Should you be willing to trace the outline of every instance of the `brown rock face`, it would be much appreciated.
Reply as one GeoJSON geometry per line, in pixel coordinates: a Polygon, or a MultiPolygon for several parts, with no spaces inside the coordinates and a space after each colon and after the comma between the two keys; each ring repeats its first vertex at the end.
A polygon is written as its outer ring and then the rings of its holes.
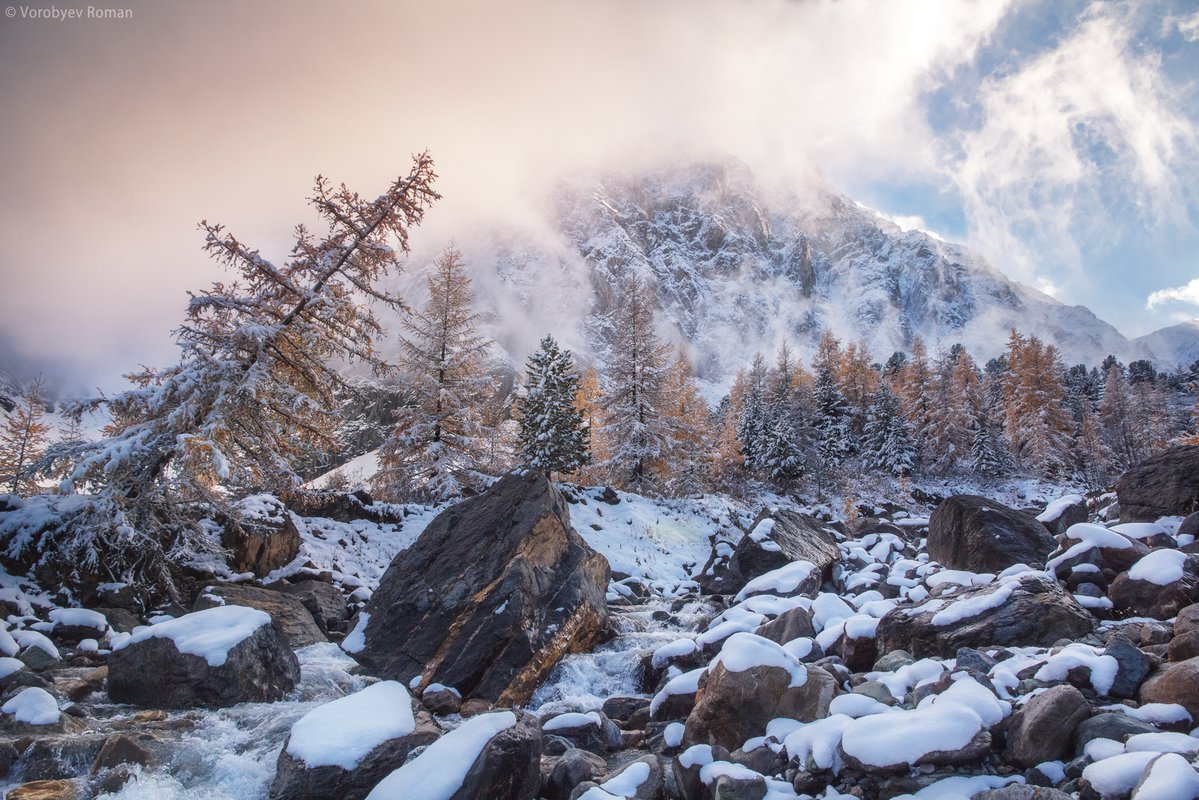
{"type": "Polygon", "coordinates": [[[375,675],[407,682],[419,674],[422,686],[437,682],[458,689],[464,698],[482,698],[500,705],[520,705],[566,653],[590,649],[610,635],[605,597],[611,571],[605,558],[591,549],[571,527],[566,501],[543,475],[531,473],[506,475],[485,493],[452,506],[432,521],[415,544],[392,562],[366,609],[365,647],[354,656],[375,675]]]}
{"type": "Polygon", "coordinates": [[[1158,517],[1174,515],[1185,516],[1199,509],[1199,445],[1175,446],[1155,455],[1128,470],[1116,483],[1121,521],[1155,521],[1158,517]]]}
{"type": "Polygon", "coordinates": [[[1189,555],[1184,563],[1181,579],[1164,585],[1144,580],[1133,579],[1128,572],[1121,573],[1113,582],[1109,591],[1109,596],[1117,610],[1131,616],[1140,616],[1163,620],[1173,618],[1182,609],[1199,600],[1199,556],[1189,555]]]}
{"type": "Polygon", "coordinates": [[[314,618],[298,597],[278,591],[240,584],[214,584],[205,588],[194,604],[193,611],[198,611],[219,606],[234,605],[259,609],[269,614],[284,634],[290,647],[296,649],[327,640],[314,618]]]}
{"type": "Polygon", "coordinates": [[[1090,707],[1079,690],[1068,684],[1053,687],[1031,699],[1014,717],[1007,738],[1007,758],[1022,766],[1030,767],[1045,761],[1060,759],[1072,754],[1074,733],[1079,724],[1090,715],[1090,707]]]}
{"type": "Polygon", "coordinates": [[[293,517],[280,501],[275,501],[277,505],[270,519],[261,518],[231,521],[225,526],[221,534],[221,543],[230,553],[229,559],[230,567],[237,572],[251,572],[256,576],[261,577],[291,562],[298,555],[301,539],[293,517]]]}
{"type": "Polygon", "coordinates": [[[929,557],[951,568],[982,572],[998,572],[1017,563],[1044,564],[1056,543],[1046,526],[1028,514],[980,496],[963,495],[949,498],[937,506],[930,518],[927,546],[929,557]]]}
{"type": "Polygon", "coordinates": [[[1140,702],[1167,703],[1176,703],[1183,706],[1194,718],[1199,718],[1199,657],[1163,665],[1141,686],[1138,698],[1140,702]]]}
{"type": "Polygon", "coordinates": [[[802,686],[791,686],[792,676],[790,671],[776,666],[759,666],[738,672],[728,671],[723,664],[716,664],[702,680],[695,707],[687,718],[684,745],[709,744],[729,748],[739,748],[747,739],[764,734],[767,722],[777,717],[786,717],[808,722],[827,716],[829,706],[836,692],[835,679],[823,669],[806,667],[807,679],[802,686]]]}

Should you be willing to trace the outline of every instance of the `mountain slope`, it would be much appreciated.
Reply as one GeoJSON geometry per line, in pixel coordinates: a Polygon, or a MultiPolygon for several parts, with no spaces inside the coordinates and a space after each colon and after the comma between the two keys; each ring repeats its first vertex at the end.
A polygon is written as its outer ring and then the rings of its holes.
{"type": "MultiPolygon", "coordinates": [[[[545,216],[552,236],[494,230],[479,249],[479,265],[492,264],[493,274],[483,282],[502,322],[508,323],[517,315],[583,343],[586,329],[563,330],[584,317],[607,312],[618,301],[617,288],[626,277],[637,273],[655,282],[665,325],[687,346],[703,378],[724,383],[758,351],[770,353],[785,339],[805,351],[828,329],[846,342],[865,339],[877,361],[910,346],[913,336],[922,335],[931,351],[960,342],[983,360],[1000,352],[1012,327],[1057,344],[1067,363],[1098,363],[1111,352],[1126,361],[1148,355],[1170,367],[1199,347],[1199,328],[1186,328],[1133,343],[1084,307],[1067,305],[1007,278],[977,253],[920,231],[907,231],[820,183],[779,191],[767,191],[742,163],[729,161],[667,168],[641,174],[574,181],[561,186],[545,216]]],[[[494,334],[512,353],[528,348],[497,324],[494,334]]]]}

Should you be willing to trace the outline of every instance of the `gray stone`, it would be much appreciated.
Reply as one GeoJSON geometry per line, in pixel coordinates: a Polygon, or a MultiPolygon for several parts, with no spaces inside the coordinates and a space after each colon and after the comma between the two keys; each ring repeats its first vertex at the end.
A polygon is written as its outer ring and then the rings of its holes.
{"type": "Polygon", "coordinates": [[[1065,758],[1071,754],[1076,729],[1090,714],[1090,707],[1081,693],[1071,685],[1059,685],[1051,688],[1031,699],[1014,715],[1008,730],[1005,755],[1008,760],[1026,768],[1043,762],[1065,758]]]}

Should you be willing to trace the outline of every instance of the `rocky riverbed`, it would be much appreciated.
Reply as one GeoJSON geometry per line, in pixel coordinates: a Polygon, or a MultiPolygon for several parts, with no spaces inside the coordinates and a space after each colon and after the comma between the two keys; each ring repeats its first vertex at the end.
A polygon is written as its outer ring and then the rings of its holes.
{"type": "Polygon", "coordinates": [[[1013,508],[978,494],[945,498],[926,517],[892,506],[838,521],[786,507],[708,520],[702,562],[683,575],[672,567],[629,575],[591,547],[586,536],[620,520],[620,496],[595,490],[560,492],[537,475],[508,476],[486,494],[447,509],[396,555],[376,586],[351,586],[315,572],[236,583],[196,579],[189,604],[146,612],[118,587],[106,587],[92,609],[72,607],[27,579],[5,576],[0,597],[10,614],[0,641],[0,764],[9,798],[355,798],[413,800],[611,800],[749,800],[795,798],[1058,798],[1163,800],[1199,798],[1199,555],[1199,518],[1184,483],[1199,471],[1194,447],[1134,470],[1118,484],[1119,495],[1063,496],[1034,508],[1013,508]]]}

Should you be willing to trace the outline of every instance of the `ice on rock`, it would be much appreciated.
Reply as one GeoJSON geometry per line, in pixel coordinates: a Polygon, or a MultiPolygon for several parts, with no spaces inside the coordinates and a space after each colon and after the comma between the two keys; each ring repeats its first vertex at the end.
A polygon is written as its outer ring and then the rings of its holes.
{"type": "Polygon", "coordinates": [[[814,600],[811,607],[814,627],[818,631],[842,621],[856,614],[855,610],[836,594],[821,592],[814,600]]]}
{"type": "Polygon", "coordinates": [[[1005,604],[1011,596],[1017,585],[1015,581],[1008,581],[1001,584],[996,590],[983,594],[976,595],[952,602],[934,614],[931,621],[934,626],[949,626],[999,607],[1005,604]]]}
{"type": "Polygon", "coordinates": [[[679,762],[682,767],[687,768],[706,765],[712,763],[714,759],[711,745],[705,744],[696,744],[686,749],[677,757],[679,762]]]}
{"type": "Polygon", "coordinates": [[[1139,780],[1147,764],[1153,759],[1158,757],[1158,753],[1146,752],[1122,753],[1093,763],[1083,769],[1082,780],[1087,782],[1102,800],[1127,797],[1139,780]]]}
{"type": "Polygon", "coordinates": [[[61,657],[58,649],[50,639],[37,631],[17,629],[10,632],[11,636],[20,647],[22,649],[29,647],[35,647],[42,650],[52,657],[57,659],[61,657]]]}
{"type": "Polygon", "coordinates": [[[1125,749],[1129,752],[1192,753],[1199,751],[1199,738],[1186,734],[1173,732],[1135,734],[1125,741],[1125,749]]]}
{"type": "Polygon", "coordinates": [[[341,646],[344,651],[352,654],[361,652],[365,647],[365,632],[371,615],[364,611],[359,614],[358,619],[353,629],[344,639],[341,646]]]}
{"type": "Polygon", "coordinates": [[[1123,743],[1109,738],[1098,737],[1087,742],[1083,749],[1083,754],[1093,761],[1100,761],[1123,754],[1128,751],[1123,743]]]}
{"type": "Polygon", "coordinates": [[[940,780],[907,797],[915,798],[919,800],[970,800],[980,793],[1015,783],[1024,783],[1024,778],[1017,776],[1006,777],[985,775],[975,776],[955,776],[940,780]]]}
{"type": "Polygon", "coordinates": [[[601,727],[603,722],[598,712],[593,711],[583,713],[577,712],[569,712],[557,715],[542,724],[542,729],[547,732],[568,729],[576,729],[586,727],[601,727]]]}
{"type": "Polygon", "coordinates": [[[1046,565],[1045,570],[1052,573],[1058,565],[1087,552],[1093,548],[1110,549],[1126,549],[1133,546],[1132,542],[1126,537],[1101,525],[1090,523],[1075,523],[1066,532],[1067,539],[1076,542],[1063,553],[1049,560],[1046,565]]]}
{"type": "Polygon", "coordinates": [[[663,731],[663,740],[668,747],[678,747],[682,743],[685,730],[685,724],[678,722],[671,722],[663,731]]]}
{"type": "Polygon", "coordinates": [[[925,658],[902,667],[892,672],[871,672],[866,674],[867,680],[876,680],[884,684],[896,699],[902,699],[906,693],[917,686],[937,680],[946,669],[940,660],[929,658],[925,658]]]}
{"type": "Polygon", "coordinates": [[[941,751],[955,751],[966,747],[984,727],[982,719],[969,707],[952,701],[911,710],[902,710],[880,717],[874,716],[852,720],[845,728],[842,740],[842,751],[865,764],[881,768],[904,763],[912,765],[930,753],[941,751]]]}
{"type": "Polygon", "coordinates": [[[1190,722],[1192,718],[1186,708],[1179,704],[1157,703],[1145,703],[1136,708],[1117,703],[1101,707],[1104,711],[1117,711],[1139,720],[1157,725],[1190,722]]]}
{"type": "Polygon", "coordinates": [[[929,576],[924,581],[930,589],[946,584],[952,584],[970,587],[984,586],[995,581],[996,575],[989,573],[977,573],[964,570],[943,569],[929,576]]]}
{"type": "Polygon", "coordinates": [[[1000,700],[987,688],[965,673],[958,673],[953,676],[954,681],[944,692],[924,698],[916,708],[935,707],[952,703],[967,707],[977,715],[989,727],[996,725],[1011,713],[1010,705],[1000,700]]]}
{"type": "Polygon", "coordinates": [[[40,687],[29,687],[21,691],[1,706],[0,711],[14,717],[18,722],[34,725],[50,725],[58,722],[60,715],[60,711],[56,700],[50,693],[40,687]]]}
{"type": "Polygon", "coordinates": [[[17,655],[20,650],[20,646],[6,627],[0,626],[0,654],[11,657],[17,655]]]}
{"type": "Polygon", "coordinates": [[[472,718],[435,741],[416,757],[386,777],[371,791],[365,800],[448,800],[461,788],[469,770],[493,737],[515,726],[518,718],[512,711],[486,713],[472,718]]]}
{"type": "Polygon", "coordinates": [[[713,661],[710,667],[720,664],[729,672],[742,672],[758,667],[775,667],[789,671],[792,675],[790,686],[794,687],[803,686],[807,680],[807,669],[796,658],[775,642],[755,634],[742,632],[734,634],[726,640],[720,652],[713,661]]]}
{"type": "Polygon", "coordinates": [[[1048,661],[1035,673],[1034,679],[1045,681],[1064,681],[1071,669],[1082,667],[1089,671],[1091,684],[1098,694],[1107,695],[1115,680],[1118,669],[1118,663],[1114,657],[1104,654],[1096,648],[1080,643],[1072,643],[1049,657],[1048,661]]]}
{"type": "Polygon", "coordinates": [[[797,590],[810,576],[818,568],[809,561],[800,560],[768,572],[749,581],[734,599],[739,602],[754,594],[789,594],[797,590]]]}
{"type": "Polygon", "coordinates": [[[386,741],[411,734],[416,729],[410,696],[405,687],[395,681],[383,681],[313,709],[293,725],[287,747],[287,753],[311,767],[336,766],[346,770],[354,770],[372,750],[386,741]]]}
{"type": "Polygon", "coordinates": [[[57,626],[87,627],[102,632],[108,629],[107,619],[100,613],[89,609],[75,608],[55,608],[48,613],[49,620],[57,626]]]}
{"type": "Polygon", "coordinates": [[[1049,503],[1044,511],[1035,517],[1039,521],[1045,523],[1053,522],[1059,519],[1062,513],[1071,506],[1077,505],[1085,502],[1085,500],[1081,495],[1075,494],[1067,494],[1049,503]]]}
{"type": "Polygon", "coordinates": [[[1128,571],[1128,578],[1135,580],[1144,581],[1158,585],[1163,586],[1179,581],[1183,578],[1184,568],[1189,556],[1181,551],[1165,549],[1151,552],[1137,561],[1128,571]]]}
{"type": "Polygon", "coordinates": [[[700,679],[706,671],[705,666],[679,675],[669,681],[654,697],[651,701],[650,708],[651,715],[655,714],[665,701],[672,695],[692,694],[698,691],[698,684],[700,679]]]}
{"type": "Polygon", "coordinates": [[[641,762],[634,762],[613,778],[596,787],[590,788],[580,796],[577,800],[612,800],[612,798],[629,798],[634,796],[641,785],[649,779],[651,771],[649,763],[641,762]]]}
{"type": "Polygon", "coordinates": [[[787,735],[783,741],[783,746],[789,758],[796,760],[802,767],[827,770],[841,767],[836,748],[841,744],[844,730],[855,719],[847,714],[833,713],[830,708],[830,716],[804,725],[787,735]]]}
{"type": "Polygon", "coordinates": [[[1146,539],[1163,534],[1168,534],[1167,529],[1161,525],[1156,523],[1124,523],[1112,526],[1110,529],[1130,538],[1140,540],[1146,539]]]}
{"type": "Polygon", "coordinates": [[[1174,753],[1169,753],[1160,756],[1147,767],[1133,796],[1133,800],[1193,800],[1199,796],[1199,774],[1186,758],[1174,753]]]}
{"type": "Polygon", "coordinates": [[[672,658],[684,657],[696,653],[700,649],[695,640],[690,638],[680,638],[659,647],[653,651],[651,662],[654,669],[661,669],[667,665],[672,658]]]}
{"type": "Polygon", "coordinates": [[[851,693],[846,693],[834,697],[830,704],[829,711],[830,715],[844,715],[852,718],[856,718],[893,711],[893,708],[865,694],[851,693]]]}
{"type": "Polygon", "coordinates": [[[211,667],[219,667],[225,664],[230,650],[252,635],[260,628],[271,623],[270,614],[246,606],[221,606],[190,613],[177,618],[139,629],[129,638],[113,648],[118,649],[152,638],[166,638],[171,640],[180,652],[204,658],[211,667]]]}
{"type": "Polygon", "coordinates": [[[25,664],[16,658],[8,657],[0,657],[0,679],[6,678],[25,667],[25,664]]]}

